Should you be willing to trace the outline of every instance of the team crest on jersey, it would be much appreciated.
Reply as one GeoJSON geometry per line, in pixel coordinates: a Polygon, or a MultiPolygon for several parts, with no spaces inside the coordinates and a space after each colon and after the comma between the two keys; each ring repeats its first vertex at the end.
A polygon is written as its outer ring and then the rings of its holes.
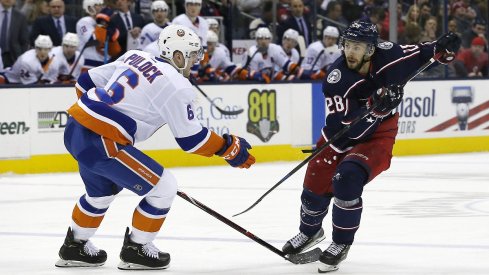
{"type": "Polygon", "coordinates": [[[377,44],[377,47],[381,49],[388,50],[386,49],[391,49],[393,47],[393,43],[388,41],[383,41],[385,42],[381,42],[377,44]]]}
{"type": "Polygon", "coordinates": [[[328,76],[327,78],[327,82],[333,84],[338,82],[341,78],[341,71],[339,69],[334,69],[328,76]]]}
{"type": "Polygon", "coordinates": [[[185,35],[185,31],[183,29],[179,29],[178,31],[177,29],[177,34],[179,37],[183,37],[185,35]]]}

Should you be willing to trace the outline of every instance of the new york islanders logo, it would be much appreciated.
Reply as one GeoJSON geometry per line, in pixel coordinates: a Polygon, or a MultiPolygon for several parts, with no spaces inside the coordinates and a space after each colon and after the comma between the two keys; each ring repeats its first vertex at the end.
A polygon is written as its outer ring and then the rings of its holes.
{"type": "Polygon", "coordinates": [[[183,29],[179,29],[177,30],[177,34],[179,37],[183,37],[185,35],[185,31],[183,29]]]}

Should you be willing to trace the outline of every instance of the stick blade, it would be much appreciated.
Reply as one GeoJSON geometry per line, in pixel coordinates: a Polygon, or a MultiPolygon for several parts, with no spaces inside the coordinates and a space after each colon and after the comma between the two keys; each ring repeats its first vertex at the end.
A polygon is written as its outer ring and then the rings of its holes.
{"type": "Polygon", "coordinates": [[[320,256],[322,252],[320,248],[316,248],[314,249],[303,253],[293,254],[289,254],[286,256],[290,262],[294,263],[295,264],[305,264],[314,262],[318,261],[320,256]]]}
{"type": "Polygon", "coordinates": [[[216,106],[215,106],[220,113],[224,115],[237,115],[243,113],[244,109],[233,110],[227,111],[229,110],[224,110],[216,106]]]}

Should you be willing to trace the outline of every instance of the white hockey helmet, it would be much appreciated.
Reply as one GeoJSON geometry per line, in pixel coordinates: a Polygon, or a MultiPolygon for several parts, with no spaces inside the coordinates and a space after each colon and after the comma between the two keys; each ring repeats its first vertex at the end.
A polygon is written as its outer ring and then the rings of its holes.
{"type": "Polygon", "coordinates": [[[185,26],[179,25],[169,25],[161,31],[159,37],[158,42],[158,46],[162,57],[166,59],[176,68],[180,69],[184,69],[189,64],[187,64],[192,54],[197,54],[197,61],[202,60],[203,56],[203,48],[200,39],[195,32],[185,26]],[[180,51],[184,56],[185,60],[185,64],[183,68],[178,67],[173,60],[173,56],[176,51],[180,51]]]}
{"type": "Polygon", "coordinates": [[[283,39],[286,38],[291,39],[297,42],[298,40],[299,34],[296,30],[292,29],[288,29],[284,32],[282,40],[283,39]]]}
{"type": "Polygon", "coordinates": [[[199,4],[202,5],[202,0],[185,0],[185,5],[189,3],[199,4]]]}
{"type": "Polygon", "coordinates": [[[268,28],[264,27],[259,27],[261,28],[258,28],[255,34],[255,38],[257,39],[262,38],[268,39],[272,39],[272,34],[268,28]]]}
{"type": "Polygon", "coordinates": [[[34,44],[36,48],[47,49],[48,49],[52,48],[53,44],[51,38],[47,35],[38,35],[38,36],[35,41],[34,44]]]}
{"type": "Polygon", "coordinates": [[[208,24],[209,28],[214,27],[220,28],[219,27],[219,22],[214,18],[210,18],[206,19],[206,20],[208,24]]]}
{"type": "Polygon", "coordinates": [[[92,16],[96,14],[95,5],[104,5],[104,1],[102,0],[83,0],[83,8],[85,11],[87,13],[92,16]]]}
{"type": "Polygon", "coordinates": [[[207,42],[216,43],[219,41],[217,34],[213,31],[212,30],[208,30],[207,33],[207,42]]]}
{"type": "Polygon", "coordinates": [[[323,37],[326,36],[337,38],[339,37],[339,32],[337,28],[333,26],[328,26],[324,29],[323,33],[323,37]]]}
{"type": "Polygon", "coordinates": [[[168,11],[169,9],[169,8],[166,2],[161,0],[157,0],[153,2],[152,1],[151,7],[151,11],[159,10],[168,11]]]}
{"type": "Polygon", "coordinates": [[[79,45],[79,40],[78,36],[74,33],[67,32],[64,36],[62,41],[62,45],[72,46],[74,47],[78,47],[79,45]]]}

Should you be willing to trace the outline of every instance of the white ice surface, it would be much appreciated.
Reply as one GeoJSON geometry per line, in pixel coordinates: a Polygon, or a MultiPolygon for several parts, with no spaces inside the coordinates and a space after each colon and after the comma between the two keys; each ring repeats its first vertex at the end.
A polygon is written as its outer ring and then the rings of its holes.
{"type": "MultiPolygon", "coordinates": [[[[364,207],[361,226],[348,256],[335,274],[489,274],[489,153],[394,158],[390,170],[368,184],[364,192],[364,207]]],[[[111,206],[93,242],[108,252],[108,260],[104,267],[88,269],[62,269],[54,267],[58,250],[63,241],[75,202],[84,192],[81,180],[76,173],[34,175],[0,175],[0,274],[124,274],[116,268],[125,228],[130,225],[132,213],[140,198],[127,191],[121,192],[111,206]]],[[[283,162],[270,164],[259,164],[246,171],[225,166],[200,168],[171,168],[179,183],[180,189],[280,249],[286,240],[298,232],[300,195],[304,168],[288,179],[251,211],[235,218],[230,217],[247,207],[298,164],[298,162],[283,162]]],[[[164,271],[134,272],[129,274],[157,273],[175,274],[317,274],[317,264],[293,265],[177,196],[166,221],[155,243],[160,249],[171,253],[172,260],[170,268],[164,271]]],[[[331,240],[331,217],[329,213],[323,225],[329,237],[318,246],[324,250],[331,240]]]]}

